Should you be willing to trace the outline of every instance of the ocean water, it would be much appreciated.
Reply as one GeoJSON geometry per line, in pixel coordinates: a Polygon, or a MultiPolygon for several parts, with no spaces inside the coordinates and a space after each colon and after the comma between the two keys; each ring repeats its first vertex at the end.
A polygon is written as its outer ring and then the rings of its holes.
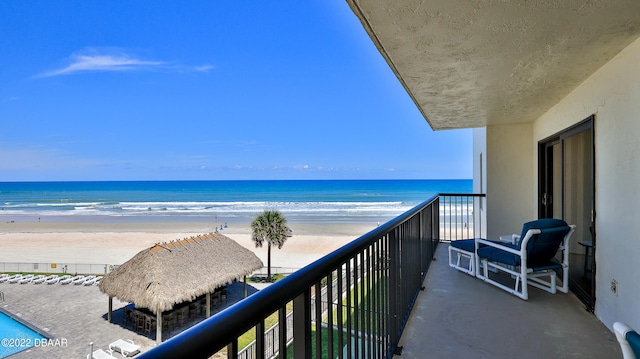
{"type": "Polygon", "coordinates": [[[248,221],[265,209],[275,209],[280,211],[292,222],[300,221],[315,222],[357,222],[385,221],[398,215],[439,193],[472,193],[472,180],[264,180],[251,181],[116,181],[94,182],[0,182],[0,220],[5,221],[32,221],[42,219],[60,221],[227,221],[248,221]]]}

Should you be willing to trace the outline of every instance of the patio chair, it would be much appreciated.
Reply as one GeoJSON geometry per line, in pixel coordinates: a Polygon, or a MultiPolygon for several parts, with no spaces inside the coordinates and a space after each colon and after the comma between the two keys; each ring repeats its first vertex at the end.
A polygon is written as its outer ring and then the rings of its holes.
{"type": "Polygon", "coordinates": [[[448,249],[449,259],[449,266],[472,276],[476,276],[475,259],[475,239],[468,239],[462,240],[451,241],[448,249]]]}
{"type": "Polygon", "coordinates": [[[640,336],[637,332],[627,325],[621,322],[615,322],[613,325],[614,332],[619,343],[623,354],[623,359],[633,359],[640,358],[640,336]]]}
{"type": "Polygon", "coordinates": [[[7,282],[12,284],[17,283],[23,278],[22,274],[16,274],[8,278],[7,282]]]}
{"type": "Polygon", "coordinates": [[[110,350],[120,352],[123,356],[127,357],[129,356],[133,356],[139,353],[140,345],[135,345],[132,340],[127,340],[119,339],[114,342],[108,345],[110,350]]]}
{"type": "Polygon", "coordinates": [[[44,283],[45,283],[48,285],[55,284],[59,282],[60,280],[60,276],[56,275],[51,275],[46,278],[44,283]]]}
{"type": "MultiPolygon", "coordinates": [[[[449,266],[472,276],[476,276],[476,243],[475,239],[467,239],[463,240],[459,240],[451,241],[448,249],[449,259],[449,266]]],[[[519,239],[519,235],[511,235],[507,236],[501,236],[499,241],[491,241],[497,243],[514,243],[519,239]]]]}
{"type": "Polygon", "coordinates": [[[27,284],[32,282],[35,276],[36,275],[30,274],[27,275],[21,278],[18,282],[20,284],[27,284]]]}
{"type": "Polygon", "coordinates": [[[38,275],[34,277],[32,283],[35,284],[39,284],[44,283],[47,278],[47,276],[45,275],[38,275]]]}
{"type": "Polygon", "coordinates": [[[476,239],[476,268],[483,268],[476,271],[476,276],[480,279],[498,287],[525,300],[528,300],[528,286],[530,285],[554,294],[559,290],[564,293],[568,292],[569,239],[575,230],[575,225],[569,225],[564,221],[557,219],[539,219],[539,220],[524,223],[520,242],[514,244],[502,243],[480,239],[476,239]],[[502,272],[508,273],[515,282],[512,288],[506,285],[504,280],[500,281],[489,276],[490,270],[498,275],[502,272]],[[562,271],[562,286],[558,288],[556,284],[558,270],[562,271]],[[555,258],[557,251],[562,251],[561,262],[555,258]],[[541,279],[545,277],[549,277],[548,281],[541,279]]]}
{"type": "Polygon", "coordinates": [[[90,354],[87,355],[87,359],[115,359],[116,357],[112,355],[114,351],[110,350],[105,351],[101,349],[99,349],[90,354]]]}

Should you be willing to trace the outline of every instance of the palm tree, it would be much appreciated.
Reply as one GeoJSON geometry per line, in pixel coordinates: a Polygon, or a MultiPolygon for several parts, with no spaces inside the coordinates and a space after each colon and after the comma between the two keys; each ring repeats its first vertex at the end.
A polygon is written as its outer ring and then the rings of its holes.
{"type": "Polygon", "coordinates": [[[273,210],[266,210],[257,216],[251,224],[252,232],[252,239],[255,243],[256,247],[262,247],[263,243],[266,241],[268,245],[268,266],[267,280],[271,282],[271,246],[277,246],[280,250],[289,236],[291,236],[290,231],[286,224],[286,218],[279,211],[273,210]]]}

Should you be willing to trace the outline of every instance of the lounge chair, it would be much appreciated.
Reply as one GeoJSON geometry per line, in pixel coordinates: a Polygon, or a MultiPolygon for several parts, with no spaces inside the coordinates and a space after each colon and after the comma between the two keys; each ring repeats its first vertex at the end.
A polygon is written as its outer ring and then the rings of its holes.
{"type": "Polygon", "coordinates": [[[90,276],[86,276],[82,278],[78,279],[74,281],[73,282],[74,285],[81,285],[85,283],[87,281],[91,280],[95,278],[95,276],[91,275],[90,276]]]}
{"type": "Polygon", "coordinates": [[[550,293],[554,293],[558,290],[568,293],[569,239],[575,230],[575,225],[569,225],[564,221],[557,219],[539,219],[539,220],[524,223],[520,242],[514,244],[502,243],[480,239],[476,239],[476,276],[480,279],[498,287],[525,300],[528,299],[528,285],[542,289],[550,293]],[[489,273],[490,269],[498,274],[505,271],[515,280],[512,288],[497,279],[492,278],[489,273]],[[562,271],[562,287],[557,287],[556,282],[557,276],[556,271],[562,271]],[[562,252],[561,261],[558,261],[555,257],[558,251],[562,252]],[[544,277],[549,277],[548,281],[543,280],[544,277]]]}
{"type": "Polygon", "coordinates": [[[31,283],[33,280],[35,276],[33,274],[29,274],[21,278],[18,282],[20,284],[24,284],[31,283]]]}
{"type": "Polygon", "coordinates": [[[5,273],[1,274],[0,275],[0,283],[5,282],[10,278],[10,275],[9,275],[5,273]]]}
{"type": "Polygon", "coordinates": [[[88,278],[83,284],[86,286],[90,286],[96,284],[100,279],[100,277],[96,276],[90,276],[93,278],[88,278]]]}
{"type": "Polygon", "coordinates": [[[50,275],[50,276],[46,278],[44,283],[49,284],[47,285],[54,284],[55,284],[59,282],[61,278],[60,276],[56,275],[50,275]]]}
{"type": "Polygon", "coordinates": [[[116,357],[112,355],[114,351],[110,350],[105,351],[101,349],[99,349],[95,351],[90,355],[90,354],[87,355],[87,359],[112,359],[116,358],[116,357]]]}
{"type": "Polygon", "coordinates": [[[77,285],[84,283],[84,282],[86,279],[86,277],[82,275],[78,275],[77,277],[76,275],[72,281],[72,284],[77,285]]]}
{"type": "Polygon", "coordinates": [[[61,285],[65,285],[70,283],[74,280],[78,278],[76,277],[72,277],[69,275],[65,275],[61,277],[59,282],[61,285]]]}
{"type": "Polygon", "coordinates": [[[633,359],[640,358],[640,334],[624,323],[620,322],[615,322],[613,325],[614,332],[619,343],[623,354],[623,359],[633,359]]]}
{"type": "Polygon", "coordinates": [[[12,276],[6,281],[9,283],[18,283],[22,278],[23,277],[22,274],[16,274],[12,276]]]}
{"type": "Polygon", "coordinates": [[[108,345],[110,350],[120,352],[123,356],[127,357],[129,356],[133,356],[139,353],[140,345],[135,345],[132,340],[128,340],[118,339],[118,340],[108,345]]]}
{"type": "Polygon", "coordinates": [[[39,284],[43,283],[46,279],[47,277],[44,275],[38,275],[34,277],[32,283],[35,284],[39,284]]]}
{"type": "MultiPolygon", "coordinates": [[[[449,266],[472,276],[476,276],[476,243],[475,239],[467,239],[463,240],[459,240],[451,241],[448,249],[449,259],[449,266]]],[[[521,236],[513,234],[514,235],[500,236],[500,241],[491,241],[499,244],[502,243],[509,243],[514,244],[518,242],[521,236]]]]}

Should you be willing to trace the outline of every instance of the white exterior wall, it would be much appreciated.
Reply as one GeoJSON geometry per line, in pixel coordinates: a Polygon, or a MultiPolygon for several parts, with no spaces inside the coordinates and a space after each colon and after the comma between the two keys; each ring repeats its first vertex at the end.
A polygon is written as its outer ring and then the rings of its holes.
{"type": "Polygon", "coordinates": [[[531,142],[533,128],[531,124],[519,124],[515,125],[491,126],[486,128],[486,150],[487,156],[486,165],[487,223],[487,239],[497,239],[500,235],[513,234],[520,234],[523,223],[537,218],[537,212],[533,210],[530,204],[536,202],[536,193],[534,189],[535,166],[531,166],[531,159],[535,151],[536,146],[531,142]]]}
{"type": "Polygon", "coordinates": [[[637,233],[640,222],[640,38],[596,72],[585,82],[531,125],[515,125],[491,126],[486,129],[487,179],[487,216],[489,237],[512,232],[518,233],[522,223],[537,216],[537,146],[538,142],[567,128],[595,114],[595,118],[596,224],[597,247],[596,252],[596,296],[595,315],[610,328],[615,321],[622,321],[640,330],[640,237],[637,233]],[[613,279],[617,281],[618,293],[614,294],[610,289],[613,279]]]}
{"type": "MultiPolygon", "coordinates": [[[[640,330],[640,282],[638,278],[640,271],[640,236],[636,235],[638,228],[640,208],[640,39],[638,39],[607,64],[600,69],[568,96],[534,123],[534,143],[560,131],[594,114],[596,186],[596,236],[597,240],[596,257],[596,298],[595,315],[610,328],[615,321],[623,321],[640,330]],[[618,282],[618,295],[609,290],[613,279],[618,282]]],[[[537,155],[532,162],[534,166],[537,162],[537,155]]]]}

